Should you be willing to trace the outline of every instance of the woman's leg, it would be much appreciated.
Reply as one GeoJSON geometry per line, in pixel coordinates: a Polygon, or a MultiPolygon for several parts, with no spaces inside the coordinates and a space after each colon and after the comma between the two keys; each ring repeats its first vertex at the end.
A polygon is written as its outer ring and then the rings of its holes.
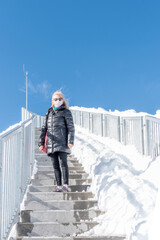
{"type": "Polygon", "coordinates": [[[58,154],[58,152],[56,152],[51,155],[51,159],[53,166],[56,180],[57,184],[57,186],[61,186],[62,184],[61,175],[61,171],[59,163],[58,154]]]}
{"type": "Polygon", "coordinates": [[[63,183],[67,185],[68,185],[69,173],[67,159],[67,153],[63,152],[59,152],[58,155],[59,155],[59,159],[62,171],[63,179],[63,183]]]}

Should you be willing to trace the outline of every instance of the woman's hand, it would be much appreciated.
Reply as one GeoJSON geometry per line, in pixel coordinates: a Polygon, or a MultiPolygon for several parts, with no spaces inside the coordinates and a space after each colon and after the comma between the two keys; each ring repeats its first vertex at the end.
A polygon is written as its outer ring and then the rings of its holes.
{"type": "Polygon", "coordinates": [[[43,146],[42,144],[39,148],[40,152],[41,151],[43,150],[43,146]]]}
{"type": "Polygon", "coordinates": [[[73,146],[73,144],[68,144],[68,147],[71,149],[73,146]]]}

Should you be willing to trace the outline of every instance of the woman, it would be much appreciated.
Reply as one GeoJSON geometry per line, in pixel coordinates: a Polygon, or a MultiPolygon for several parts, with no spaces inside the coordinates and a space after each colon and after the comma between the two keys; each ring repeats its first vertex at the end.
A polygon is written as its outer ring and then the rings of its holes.
{"type": "Polygon", "coordinates": [[[67,154],[70,154],[74,143],[74,133],[75,133],[73,120],[71,112],[68,108],[67,104],[63,95],[60,91],[56,91],[52,96],[52,106],[45,115],[41,133],[40,137],[39,146],[40,151],[42,151],[44,145],[46,132],[47,134],[47,153],[51,158],[54,170],[57,186],[54,191],[59,192],[67,192],[69,191],[68,187],[68,183],[69,173],[67,161],[67,154]],[[63,177],[63,187],[62,184],[62,175],[63,177]],[[62,169],[62,174],[61,172],[62,169]]]}

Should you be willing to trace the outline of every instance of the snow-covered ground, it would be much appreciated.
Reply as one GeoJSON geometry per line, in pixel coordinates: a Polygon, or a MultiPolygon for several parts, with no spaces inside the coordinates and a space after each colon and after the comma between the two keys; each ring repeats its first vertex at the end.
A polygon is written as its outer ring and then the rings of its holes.
{"type": "MultiPolygon", "coordinates": [[[[159,170],[160,168],[160,156],[153,160],[149,157],[143,156],[138,152],[134,146],[125,146],[113,139],[99,137],[93,134],[91,134],[85,129],[76,126],[76,135],[75,144],[72,152],[79,160],[83,165],[85,169],[90,175],[92,179],[91,191],[95,193],[100,209],[106,211],[106,214],[102,215],[96,219],[100,224],[86,234],[91,235],[109,235],[126,236],[126,240],[148,240],[148,233],[151,232],[150,228],[153,218],[152,214],[154,209],[160,178],[159,170]]],[[[160,240],[154,238],[150,238],[149,240],[160,240]]]]}

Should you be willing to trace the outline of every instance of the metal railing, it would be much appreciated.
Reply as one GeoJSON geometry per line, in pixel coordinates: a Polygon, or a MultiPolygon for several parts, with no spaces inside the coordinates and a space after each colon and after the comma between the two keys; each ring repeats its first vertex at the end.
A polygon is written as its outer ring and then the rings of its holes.
{"type": "Polygon", "coordinates": [[[21,111],[21,115],[22,121],[24,121],[32,117],[32,116],[36,116],[35,122],[35,126],[39,128],[42,127],[44,116],[38,114],[28,111],[24,108],[22,107],[21,111]]]}
{"type": "MultiPolygon", "coordinates": [[[[125,145],[134,145],[141,154],[146,155],[153,157],[160,155],[160,119],[152,116],[147,115],[141,116],[133,116],[127,117],[117,116],[107,113],[98,113],[92,112],[88,110],[76,110],[71,107],[71,110],[75,124],[89,130],[89,132],[93,133],[100,136],[106,137],[113,138],[125,145]]],[[[30,116],[37,115],[36,122],[37,127],[41,127],[43,123],[43,116],[30,112],[26,111],[26,109],[22,108],[22,119],[26,119],[30,116]]]]}
{"type": "MultiPolygon", "coordinates": [[[[143,116],[133,116],[127,117],[117,116],[107,113],[98,113],[92,112],[88,110],[76,110],[71,107],[71,110],[75,124],[81,126],[81,127],[89,130],[89,132],[93,133],[100,136],[106,137],[113,138],[125,145],[134,145],[141,154],[146,155],[153,157],[160,155],[160,119],[152,116],[147,115],[143,116]]],[[[43,116],[30,112],[26,111],[26,109],[22,108],[22,119],[24,120],[31,116],[36,115],[36,126],[41,127],[43,123],[43,116]]]]}
{"type": "Polygon", "coordinates": [[[30,116],[28,114],[29,119],[23,122],[18,126],[6,132],[0,136],[0,240],[6,240],[9,233],[13,224],[17,221],[21,203],[25,193],[28,184],[31,178],[34,162],[35,133],[35,128],[38,122],[38,118],[34,115],[30,116]]]}
{"type": "Polygon", "coordinates": [[[75,124],[89,130],[89,132],[93,133],[100,136],[113,138],[122,143],[126,145],[134,145],[141,154],[148,155],[152,157],[156,157],[156,156],[160,155],[160,119],[150,116],[139,116],[125,117],[117,116],[110,114],[106,113],[96,113],[85,110],[79,110],[71,109],[74,121],[75,124]]]}

